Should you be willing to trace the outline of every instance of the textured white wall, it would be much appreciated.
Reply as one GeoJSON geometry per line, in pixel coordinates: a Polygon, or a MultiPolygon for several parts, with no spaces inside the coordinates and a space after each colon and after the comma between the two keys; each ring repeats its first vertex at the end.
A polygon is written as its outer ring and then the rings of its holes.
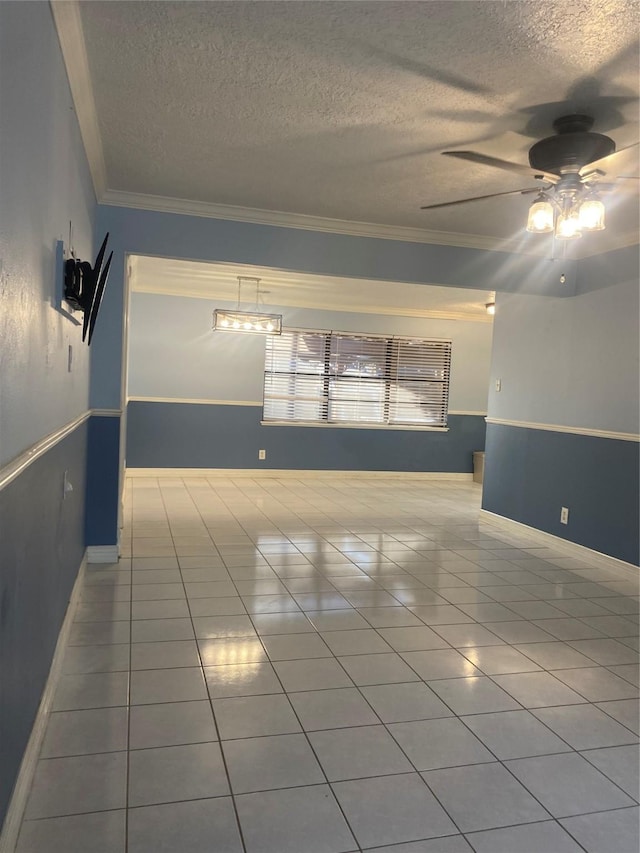
{"type": "Polygon", "coordinates": [[[87,409],[89,355],[78,328],[54,309],[55,243],[59,238],[68,242],[69,222],[73,222],[74,246],[83,260],[91,257],[93,250],[92,222],[95,200],[49,3],[0,3],[0,188],[0,465],[11,460],[43,437],[66,424],[87,409]],[[70,374],[67,369],[68,345],[73,344],[73,367],[70,374]]]}
{"type": "MultiPolygon", "coordinates": [[[[498,294],[495,320],[489,403],[489,416],[499,418],[593,429],[639,433],[639,290],[637,277],[570,298],[538,297],[528,295],[498,294]],[[496,393],[494,381],[501,379],[501,391],[496,393]]],[[[612,282],[616,281],[616,270],[612,263],[609,273],[612,282]]]]}
{"type": "MultiPolygon", "coordinates": [[[[211,332],[213,308],[227,306],[209,300],[133,292],[131,299],[128,396],[249,401],[261,401],[264,364],[264,339],[251,335],[242,336],[211,332]]],[[[452,373],[450,395],[450,410],[486,412],[492,325],[485,323],[385,316],[313,310],[269,307],[270,311],[283,313],[285,326],[441,338],[452,339],[452,373]]]]}

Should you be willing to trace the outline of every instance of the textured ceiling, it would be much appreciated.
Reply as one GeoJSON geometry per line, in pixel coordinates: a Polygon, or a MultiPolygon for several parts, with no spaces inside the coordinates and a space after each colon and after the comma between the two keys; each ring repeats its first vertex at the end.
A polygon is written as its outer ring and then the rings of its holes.
{"type": "MultiPolygon", "coordinates": [[[[528,149],[536,139],[551,134],[551,120],[566,113],[583,110],[596,118],[595,129],[610,134],[620,148],[638,139],[638,3],[633,0],[449,0],[442,2],[103,2],[81,2],[80,7],[109,189],[348,220],[506,238],[521,232],[530,199],[520,197],[479,202],[445,210],[420,212],[420,205],[530,186],[535,182],[507,172],[441,157],[441,150],[463,147],[526,163],[528,149]]],[[[621,192],[612,197],[608,230],[637,231],[637,196],[621,192]]],[[[627,168],[637,175],[635,151],[627,168]]]]}
{"type": "MultiPolygon", "coordinates": [[[[195,262],[144,256],[130,256],[130,286],[132,291],[165,294],[235,302],[238,297],[238,276],[259,279],[259,303],[268,306],[303,307],[339,311],[487,322],[493,322],[486,312],[486,303],[495,297],[495,293],[488,291],[440,286],[428,286],[405,283],[320,276],[248,265],[195,262]]],[[[256,285],[254,281],[244,279],[240,294],[243,307],[248,308],[256,303],[256,285]]]]}

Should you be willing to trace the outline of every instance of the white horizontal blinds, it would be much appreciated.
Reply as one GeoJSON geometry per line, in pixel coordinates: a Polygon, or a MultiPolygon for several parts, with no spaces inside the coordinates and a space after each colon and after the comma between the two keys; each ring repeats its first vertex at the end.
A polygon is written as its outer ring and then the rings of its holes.
{"type": "Polygon", "coordinates": [[[447,426],[448,399],[451,358],[451,341],[429,341],[402,339],[397,339],[393,342],[395,358],[392,366],[389,423],[402,424],[422,424],[436,426],[447,426]]]}
{"type": "Polygon", "coordinates": [[[281,336],[267,338],[266,345],[264,404],[264,420],[307,421],[336,423],[446,426],[451,353],[451,342],[326,332],[285,331],[281,336]]]}
{"type": "Polygon", "coordinates": [[[325,367],[327,337],[326,333],[285,331],[279,336],[273,336],[266,339],[264,398],[264,420],[315,421],[326,420],[327,402],[325,367]]]}
{"type": "Polygon", "coordinates": [[[388,359],[388,340],[380,338],[334,333],[330,337],[329,396],[328,421],[333,422],[347,422],[351,423],[364,422],[385,423],[385,397],[387,393],[388,359]]]}

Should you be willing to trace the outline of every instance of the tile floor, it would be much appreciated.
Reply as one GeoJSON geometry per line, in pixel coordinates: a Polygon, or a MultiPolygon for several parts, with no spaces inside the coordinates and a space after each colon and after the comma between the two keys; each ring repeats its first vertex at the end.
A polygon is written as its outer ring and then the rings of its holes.
{"type": "Polygon", "coordinates": [[[441,481],[232,478],[129,480],[123,558],[117,566],[92,567],[87,573],[17,848],[20,853],[403,853],[638,853],[638,583],[545,546],[535,535],[515,534],[478,520],[479,486],[441,481]]]}

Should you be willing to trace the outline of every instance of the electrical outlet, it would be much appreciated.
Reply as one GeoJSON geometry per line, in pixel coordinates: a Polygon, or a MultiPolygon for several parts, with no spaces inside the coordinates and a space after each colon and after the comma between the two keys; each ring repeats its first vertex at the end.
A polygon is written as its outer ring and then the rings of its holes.
{"type": "Polygon", "coordinates": [[[261,460],[266,460],[266,450],[261,448],[258,452],[258,459],[261,460]]]}
{"type": "Polygon", "coordinates": [[[569,508],[565,507],[561,507],[560,523],[566,525],[568,524],[569,514],[569,508]]]}
{"type": "Polygon", "coordinates": [[[496,392],[500,392],[501,390],[501,379],[496,379],[495,382],[495,390],[496,392]]]}

